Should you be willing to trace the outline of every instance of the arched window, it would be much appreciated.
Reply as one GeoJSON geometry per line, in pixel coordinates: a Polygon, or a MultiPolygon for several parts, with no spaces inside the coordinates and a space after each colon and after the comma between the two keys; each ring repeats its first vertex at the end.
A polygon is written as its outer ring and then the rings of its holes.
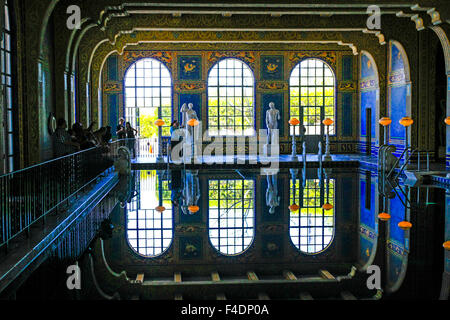
{"type": "Polygon", "coordinates": [[[254,180],[209,180],[209,236],[212,246],[221,253],[229,256],[242,254],[250,247],[254,239],[255,233],[254,180]]]}
{"type": "Polygon", "coordinates": [[[158,60],[150,58],[146,58],[138,61],[129,68],[125,76],[125,113],[126,121],[129,121],[134,128],[145,129],[145,126],[152,126],[157,119],[162,119],[166,123],[163,127],[163,136],[170,136],[170,126],[172,119],[172,81],[170,73],[167,67],[158,60]]]}
{"type": "Polygon", "coordinates": [[[208,128],[210,136],[250,136],[255,134],[254,124],[255,90],[254,84],[255,80],[251,69],[244,63],[237,59],[229,58],[219,62],[211,69],[208,79],[208,128]]]}
{"type": "MultiPolygon", "coordinates": [[[[336,122],[335,115],[335,77],[331,68],[321,60],[317,59],[306,59],[298,64],[293,70],[290,77],[290,119],[295,118],[299,119],[306,129],[306,135],[321,135],[325,132],[321,131],[323,127],[322,122],[324,119],[329,118],[336,122]]],[[[330,135],[335,135],[335,124],[330,127],[330,135]]],[[[296,134],[300,134],[298,126],[296,134]]],[[[295,132],[291,128],[291,136],[295,132]]]]}
{"type": "Polygon", "coordinates": [[[335,180],[329,180],[328,191],[326,186],[321,186],[319,179],[308,179],[304,188],[300,185],[300,180],[296,180],[295,189],[291,179],[291,190],[290,194],[291,200],[291,205],[294,201],[294,189],[296,193],[295,200],[300,207],[299,211],[290,213],[290,225],[289,230],[291,240],[295,247],[303,253],[310,254],[317,254],[322,252],[330,246],[334,237],[335,228],[334,221],[335,213],[334,208],[328,211],[321,208],[327,201],[334,206],[334,200],[335,180]]]}
{"type": "Polygon", "coordinates": [[[138,193],[126,207],[127,227],[127,236],[129,245],[135,252],[144,257],[151,258],[158,257],[168,250],[172,243],[173,239],[173,218],[171,196],[171,192],[169,186],[169,181],[163,179],[163,174],[157,174],[156,171],[142,171],[137,173],[136,184],[138,193]],[[161,205],[165,208],[165,212],[156,212],[156,208],[161,205]]]}
{"type": "Polygon", "coordinates": [[[14,130],[15,122],[14,118],[16,105],[15,104],[15,98],[13,82],[13,41],[12,23],[11,16],[12,8],[8,1],[5,1],[4,14],[4,25],[2,31],[2,40],[0,45],[1,61],[0,65],[1,78],[1,82],[4,87],[3,96],[4,106],[4,114],[0,119],[5,119],[5,130],[3,135],[4,141],[0,146],[4,143],[4,147],[6,158],[6,171],[10,172],[14,171],[14,152],[15,148],[14,141],[14,130]]]}

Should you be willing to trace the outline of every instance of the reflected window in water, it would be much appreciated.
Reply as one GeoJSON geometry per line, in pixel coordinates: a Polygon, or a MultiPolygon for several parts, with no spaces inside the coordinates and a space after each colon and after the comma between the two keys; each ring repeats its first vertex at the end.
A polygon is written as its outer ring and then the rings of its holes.
{"type": "Polygon", "coordinates": [[[253,242],[255,233],[254,180],[209,180],[209,235],[211,243],[216,250],[225,255],[237,255],[242,253],[248,249],[253,242]]]}
{"type": "Polygon", "coordinates": [[[138,195],[128,204],[126,209],[128,242],[132,249],[142,256],[152,258],[162,255],[170,246],[173,240],[173,217],[171,199],[171,191],[169,188],[169,181],[163,179],[164,173],[157,174],[155,171],[143,171],[138,174],[137,185],[138,195]],[[156,207],[163,205],[167,209],[163,212],[156,211],[156,207]]]}
{"type": "MultiPolygon", "coordinates": [[[[323,204],[328,202],[334,206],[335,180],[329,180],[328,197],[327,202],[327,191],[326,182],[324,182],[324,186],[320,186],[320,180],[316,179],[311,179],[306,181],[306,186],[303,188],[300,180],[296,180],[295,193],[295,201],[300,207],[299,211],[290,213],[290,237],[294,245],[302,252],[308,254],[317,254],[322,252],[330,246],[334,238],[335,226],[335,208],[327,211],[322,208],[323,204]]],[[[292,179],[290,185],[290,194],[291,204],[294,203],[294,187],[292,179]]]]}

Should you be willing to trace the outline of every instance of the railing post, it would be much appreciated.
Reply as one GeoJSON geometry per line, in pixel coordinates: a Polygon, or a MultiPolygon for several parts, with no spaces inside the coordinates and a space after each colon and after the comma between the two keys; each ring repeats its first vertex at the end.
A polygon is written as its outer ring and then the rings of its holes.
{"type": "Polygon", "coordinates": [[[418,153],[418,169],[416,170],[420,171],[421,169],[421,155],[419,150],[418,153]]]}

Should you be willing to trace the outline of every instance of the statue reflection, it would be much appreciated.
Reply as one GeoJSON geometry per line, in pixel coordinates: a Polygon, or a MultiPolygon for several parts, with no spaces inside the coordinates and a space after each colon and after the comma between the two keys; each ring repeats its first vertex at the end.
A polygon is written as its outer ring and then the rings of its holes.
{"type": "Polygon", "coordinates": [[[270,214],[274,214],[277,207],[279,207],[280,203],[280,197],[278,194],[278,170],[268,170],[264,173],[266,173],[267,184],[266,199],[266,204],[268,208],[269,206],[269,212],[270,214]]]}
{"type": "Polygon", "coordinates": [[[181,196],[181,202],[182,200],[181,209],[184,214],[188,215],[195,214],[189,211],[189,207],[197,206],[198,202],[200,198],[200,186],[198,174],[198,170],[186,170],[184,177],[184,184],[181,196]]]}
{"type": "Polygon", "coordinates": [[[114,163],[114,167],[119,177],[119,181],[115,189],[117,198],[120,203],[121,208],[125,208],[127,203],[131,203],[132,199],[136,197],[138,193],[136,189],[136,172],[131,170],[130,153],[128,149],[124,147],[120,147],[118,150],[118,157],[114,163]]]}

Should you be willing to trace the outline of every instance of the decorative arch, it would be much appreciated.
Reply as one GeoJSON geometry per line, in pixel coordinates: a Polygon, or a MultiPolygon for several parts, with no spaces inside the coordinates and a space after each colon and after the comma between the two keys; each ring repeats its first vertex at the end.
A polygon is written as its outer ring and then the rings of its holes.
{"type": "MultiPolygon", "coordinates": [[[[389,43],[388,88],[388,112],[387,116],[393,121],[389,128],[389,143],[396,146],[397,150],[394,154],[399,157],[405,148],[405,129],[399,123],[400,119],[407,116],[411,117],[411,91],[410,66],[408,58],[405,50],[401,43],[392,39],[389,43]]],[[[408,141],[411,141],[410,136],[408,141]]]]}
{"type": "Polygon", "coordinates": [[[377,147],[379,145],[380,133],[378,129],[378,119],[380,119],[380,91],[378,67],[374,58],[369,52],[362,50],[360,57],[360,136],[359,151],[364,154],[368,154],[376,156],[378,152],[377,147]]]}
{"type": "Polygon", "coordinates": [[[61,0],[47,0],[49,1],[45,1],[48,3],[42,22],[39,39],[39,56],[43,56],[42,55],[44,48],[45,34],[49,20],[55,8],[59,2],[61,0]]]}
{"type": "MultiPolygon", "coordinates": [[[[437,34],[443,49],[445,61],[446,68],[447,82],[447,97],[446,108],[447,112],[446,117],[450,116],[450,42],[445,32],[442,27],[438,26],[434,26],[430,28],[437,34]]],[[[447,125],[446,132],[446,166],[447,170],[450,170],[450,129],[447,125]]]]}

